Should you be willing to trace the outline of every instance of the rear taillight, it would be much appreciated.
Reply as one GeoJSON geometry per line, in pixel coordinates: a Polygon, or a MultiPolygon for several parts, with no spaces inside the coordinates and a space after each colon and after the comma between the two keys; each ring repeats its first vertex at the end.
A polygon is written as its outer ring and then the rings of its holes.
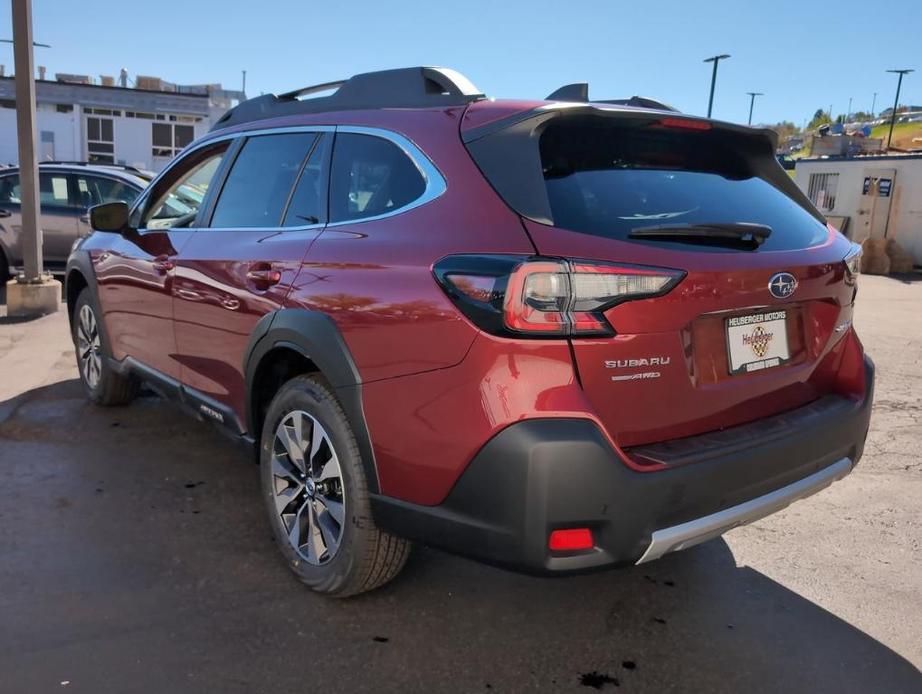
{"type": "Polygon", "coordinates": [[[844,263],[851,279],[855,279],[860,272],[860,268],[862,255],[862,247],[857,244],[853,244],[849,252],[844,259],[844,263]]]}
{"type": "Polygon", "coordinates": [[[684,276],[684,272],[671,269],[590,261],[498,255],[486,256],[460,255],[447,257],[435,265],[434,272],[438,282],[464,313],[481,328],[494,334],[520,335],[542,337],[610,335],[614,332],[602,313],[620,302],[662,295],[671,290],[684,276]]]}

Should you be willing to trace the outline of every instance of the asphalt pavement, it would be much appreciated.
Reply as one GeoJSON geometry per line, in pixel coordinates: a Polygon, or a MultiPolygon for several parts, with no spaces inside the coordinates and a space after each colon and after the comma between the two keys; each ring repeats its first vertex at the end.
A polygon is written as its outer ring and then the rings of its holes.
{"type": "Polygon", "coordinates": [[[569,578],[543,579],[519,575],[419,547],[401,576],[383,589],[344,602],[315,596],[289,575],[275,548],[259,499],[257,466],[223,435],[149,394],[123,409],[91,407],[82,397],[63,313],[18,324],[0,318],[0,693],[67,692],[516,692],[521,691],[922,692],[922,318],[922,282],[863,276],[856,324],[878,367],[878,388],[866,457],[852,475],[816,496],[722,538],[644,566],[569,578]]]}

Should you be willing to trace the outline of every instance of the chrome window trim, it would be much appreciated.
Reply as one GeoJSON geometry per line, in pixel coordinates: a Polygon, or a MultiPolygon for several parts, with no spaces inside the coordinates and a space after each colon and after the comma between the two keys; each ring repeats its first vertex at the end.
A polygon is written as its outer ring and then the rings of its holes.
{"type": "MultiPolygon", "coordinates": [[[[190,227],[168,230],[175,231],[219,230],[224,231],[274,231],[293,232],[358,224],[387,218],[404,213],[428,203],[441,196],[447,189],[446,180],[432,161],[410,139],[396,132],[377,127],[345,125],[341,126],[323,125],[305,125],[255,129],[222,134],[192,143],[179,153],[147,186],[135,205],[146,205],[148,193],[156,184],[188,155],[200,149],[223,141],[255,136],[306,132],[358,134],[379,137],[393,143],[407,155],[424,179],[425,189],[417,199],[401,207],[378,215],[349,220],[290,227],[190,227]]],[[[145,228],[138,231],[168,231],[164,229],[150,230],[145,228]]],[[[136,210],[132,207],[131,215],[136,210]]]]}

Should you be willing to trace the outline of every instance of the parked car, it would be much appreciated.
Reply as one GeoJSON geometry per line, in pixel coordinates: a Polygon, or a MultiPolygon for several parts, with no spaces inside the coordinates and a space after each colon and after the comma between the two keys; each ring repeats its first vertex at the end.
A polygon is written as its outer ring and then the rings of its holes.
{"type": "Polygon", "coordinates": [[[684,115],[648,99],[589,102],[586,85],[569,85],[543,101],[487,100],[465,77],[444,68],[411,68],[358,75],[349,80],[243,102],[173,161],[133,203],[106,203],[90,210],[95,233],[80,242],[68,261],[66,292],[80,374],[89,399],[105,406],[129,403],[142,380],[255,449],[261,468],[262,499],[281,554],[297,577],[318,592],[344,597],[380,586],[400,572],[414,540],[533,574],[562,574],[650,561],[771,513],[847,475],[860,458],[868,428],[874,372],[851,323],[860,250],[829,226],[779,165],[771,132],[684,115]]]}
{"type": "MultiPolygon", "coordinates": [[[[149,172],[123,166],[88,164],[77,162],[48,162],[39,165],[39,181],[44,264],[51,271],[63,271],[72,246],[78,237],[90,233],[88,211],[91,206],[102,203],[117,201],[132,203],[152,178],[149,172]]],[[[22,257],[20,185],[18,167],[0,169],[0,283],[8,281],[11,271],[23,263],[22,257]]]]}
{"type": "Polygon", "coordinates": [[[796,160],[788,154],[777,154],[777,160],[784,170],[789,171],[794,171],[796,164],[796,160]]]}

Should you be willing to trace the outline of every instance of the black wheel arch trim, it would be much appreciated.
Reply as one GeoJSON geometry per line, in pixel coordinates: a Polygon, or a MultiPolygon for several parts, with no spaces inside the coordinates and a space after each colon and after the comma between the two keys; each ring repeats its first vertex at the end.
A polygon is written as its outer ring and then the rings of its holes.
{"type": "Polygon", "coordinates": [[[312,362],[333,388],[350,422],[360,451],[370,493],[378,493],[379,485],[374,453],[363,410],[361,378],[350,351],[335,322],[327,314],[300,308],[282,308],[267,314],[260,319],[254,328],[244,355],[244,370],[247,394],[245,419],[247,431],[256,439],[261,423],[256,421],[255,379],[260,363],[273,349],[282,348],[293,350],[312,362]]]}
{"type": "MultiPolygon", "coordinates": [[[[66,299],[70,295],[69,286],[73,279],[74,272],[80,274],[89,290],[99,315],[97,323],[107,346],[111,344],[108,339],[107,328],[99,298],[95,272],[89,252],[78,248],[72,252],[68,258],[65,269],[65,288],[64,295],[66,299]]],[[[72,329],[73,315],[68,301],[68,318],[72,329]]]]}

